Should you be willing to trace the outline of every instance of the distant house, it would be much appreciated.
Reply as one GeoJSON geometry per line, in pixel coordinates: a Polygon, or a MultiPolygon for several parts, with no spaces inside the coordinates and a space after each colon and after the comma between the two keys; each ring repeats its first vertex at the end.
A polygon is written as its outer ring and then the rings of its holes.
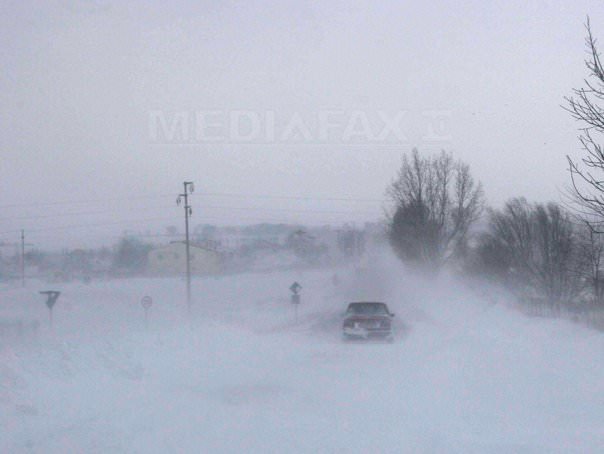
{"type": "MultiPolygon", "coordinates": [[[[176,275],[185,273],[186,269],[186,246],[184,241],[175,241],[167,245],[156,248],[149,252],[147,265],[149,273],[157,275],[176,275]]],[[[215,274],[220,272],[222,268],[222,259],[221,255],[218,251],[196,244],[190,243],[191,273],[199,275],[215,274]]]]}
{"type": "Polygon", "coordinates": [[[240,227],[242,226],[228,226],[218,227],[207,225],[199,225],[194,230],[194,238],[196,238],[198,244],[205,244],[210,248],[214,247],[219,248],[225,251],[235,251],[247,247],[273,247],[277,248],[283,245],[287,237],[295,227],[283,224],[258,224],[240,227]]]}

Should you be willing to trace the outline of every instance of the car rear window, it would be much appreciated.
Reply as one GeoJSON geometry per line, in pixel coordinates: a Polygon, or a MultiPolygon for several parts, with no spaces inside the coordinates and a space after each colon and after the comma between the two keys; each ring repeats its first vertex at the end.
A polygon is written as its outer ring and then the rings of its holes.
{"type": "Polygon", "coordinates": [[[351,314],[366,315],[387,315],[389,312],[386,305],[383,303],[352,303],[348,305],[347,313],[351,314]]]}

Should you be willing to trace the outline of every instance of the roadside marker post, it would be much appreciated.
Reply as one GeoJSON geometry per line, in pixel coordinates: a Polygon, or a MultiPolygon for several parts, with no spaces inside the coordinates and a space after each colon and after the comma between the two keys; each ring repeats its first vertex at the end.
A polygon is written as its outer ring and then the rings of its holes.
{"type": "Polygon", "coordinates": [[[152,306],[153,302],[152,298],[150,296],[146,295],[141,300],[141,304],[144,310],[145,320],[145,327],[148,328],[148,323],[149,311],[152,306]]]}
{"type": "Polygon", "coordinates": [[[298,318],[298,307],[301,302],[301,297],[300,292],[302,288],[302,287],[298,282],[294,282],[289,288],[292,293],[291,298],[291,302],[294,306],[295,314],[295,320],[297,324],[298,318]]]}

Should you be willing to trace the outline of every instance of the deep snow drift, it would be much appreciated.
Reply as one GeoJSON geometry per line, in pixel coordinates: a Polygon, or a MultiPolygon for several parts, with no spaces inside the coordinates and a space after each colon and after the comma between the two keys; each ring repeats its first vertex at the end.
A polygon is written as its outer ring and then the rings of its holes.
{"type": "Polygon", "coordinates": [[[143,452],[395,452],[601,452],[604,448],[604,335],[567,322],[523,317],[495,298],[444,278],[437,283],[410,276],[389,259],[366,270],[338,270],[339,285],[333,285],[333,270],[240,275],[193,280],[194,314],[190,321],[185,316],[183,280],[177,279],[141,279],[58,286],[63,292],[56,306],[54,334],[47,328],[47,311],[38,292],[49,286],[31,282],[27,289],[0,288],[0,319],[37,318],[42,322],[38,339],[0,339],[0,452],[143,452]],[[364,299],[384,300],[396,314],[398,337],[394,343],[343,343],[340,338],[340,317],[347,301],[364,299]],[[296,322],[287,287],[295,280],[302,284],[302,302],[296,322]],[[140,298],[148,293],[154,300],[149,327],[145,328],[140,298]]]}

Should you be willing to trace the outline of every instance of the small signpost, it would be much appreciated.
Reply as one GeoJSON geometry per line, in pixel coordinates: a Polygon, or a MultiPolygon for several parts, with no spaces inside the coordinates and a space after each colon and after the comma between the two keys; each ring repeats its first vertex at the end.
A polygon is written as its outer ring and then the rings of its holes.
{"type": "Polygon", "coordinates": [[[302,287],[298,282],[294,282],[289,288],[292,293],[291,297],[291,301],[294,305],[295,311],[295,319],[297,323],[298,317],[298,305],[300,304],[301,300],[300,295],[299,293],[302,288],[302,287]]]}
{"type": "Polygon", "coordinates": [[[40,291],[40,294],[46,295],[47,299],[46,304],[49,310],[49,322],[51,330],[53,329],[53,308],[57,300],[61,293],[60,291],[48,290],[50,291],[40,291]]]}
{"type": "Polygon", "coordinates": [[[144,310],[145,318],[145,325],[148,329],[148,317],[149,311],[153,303],[153,301],[151,297],[147,295],[141,299],[141,304],[144,310]]]}

